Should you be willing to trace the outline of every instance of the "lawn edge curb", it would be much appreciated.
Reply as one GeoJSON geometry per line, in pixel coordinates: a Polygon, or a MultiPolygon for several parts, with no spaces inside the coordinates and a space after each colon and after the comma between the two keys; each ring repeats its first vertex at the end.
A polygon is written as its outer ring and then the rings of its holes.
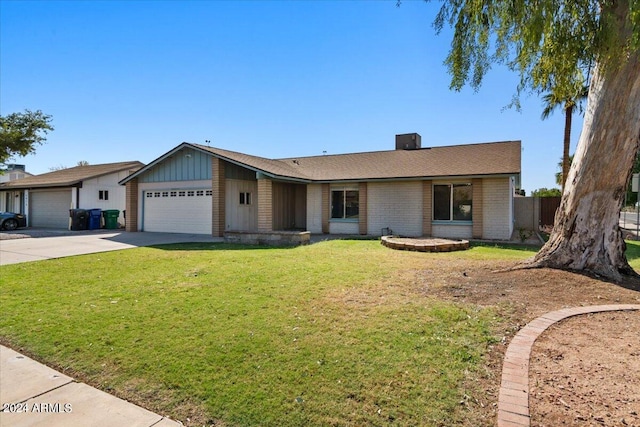
{"type": "Polygon", "coordinates": [[[504,357],[498,400],[497,427],[504,427],[515,426],[530,427],[529,398],[529,387],[528,382],[530,357],[533,345],[538,337],[552,325],[570,317],[585,314],[614,311],[631,311],[640,310],[640,304],[614,304],[608,305],[589,306],[566,308],[547,313],[533,320],[519,330],[510,343],[504,357]],[[519,378],[516,388],[514,386],[514,378],[519,378]],[[504,365],[508,360],[509,368],[504,365]]]}

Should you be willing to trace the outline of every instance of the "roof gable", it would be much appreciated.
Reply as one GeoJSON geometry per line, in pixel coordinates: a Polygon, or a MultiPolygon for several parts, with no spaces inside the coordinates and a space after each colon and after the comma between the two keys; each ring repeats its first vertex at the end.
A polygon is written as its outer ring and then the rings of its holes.
{"type": "Polygon", "coordinates": [[[138,161],[127,161],[123,162],[72,167],[38,175],[32,176],[1,184],[0,188],[9,188],[13,189],[28,188],[53,187],[65,187],[77,185],[83,181],[118,172],[129,170],[137,170],[145,165],[138,161]]]}

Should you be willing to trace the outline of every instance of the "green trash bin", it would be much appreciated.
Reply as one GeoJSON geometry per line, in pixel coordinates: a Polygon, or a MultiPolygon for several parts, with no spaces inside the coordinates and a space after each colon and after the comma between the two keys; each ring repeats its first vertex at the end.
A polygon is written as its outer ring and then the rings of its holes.
{"type": "Polygon", "coordinates": [[[106,229],[117,229],[118,227],[118,219],[120,211],[118,210],[104,210],[102,212],[106,229]]]}

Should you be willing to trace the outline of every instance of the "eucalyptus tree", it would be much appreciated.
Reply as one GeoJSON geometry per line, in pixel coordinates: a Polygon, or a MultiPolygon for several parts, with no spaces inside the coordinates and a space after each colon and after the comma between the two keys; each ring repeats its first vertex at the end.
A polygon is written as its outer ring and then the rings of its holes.
{"type": "Polygon", "coordinates": [[[554,88],[565,93],[576,93],[583,83],[580,75],[594,63],[583,128],[550,238],[540,251],[524,266],[561,268],[595,273],[617,281],[628,275],[636,275],[624,256],[626,247],[618,223],[619,213],[640,141],[640,0],[481,0],[450,0],[444,2],[435,20],[435,26],[438,31],[449,23],[454,31],[450,53],[445,61],[452,77],[451,87],[458,90],[468,84],[477,89],[493,63],[504,64],[521,75],[515,97],[526,90],[544,94],[554,88]]]}

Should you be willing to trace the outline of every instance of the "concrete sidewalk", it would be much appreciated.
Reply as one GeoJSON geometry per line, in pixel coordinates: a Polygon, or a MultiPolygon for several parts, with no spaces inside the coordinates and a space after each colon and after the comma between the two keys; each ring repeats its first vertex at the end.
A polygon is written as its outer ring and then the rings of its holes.
{"type": "Polygon", "coordinates": [[[0,427],[11,427],[44,426],[51,427],[130,427],[178,427],[182,424],[96,389],[58,372],[4,346],[0,346],[0,402],[2,409],[0,413],[0,427]]]}

